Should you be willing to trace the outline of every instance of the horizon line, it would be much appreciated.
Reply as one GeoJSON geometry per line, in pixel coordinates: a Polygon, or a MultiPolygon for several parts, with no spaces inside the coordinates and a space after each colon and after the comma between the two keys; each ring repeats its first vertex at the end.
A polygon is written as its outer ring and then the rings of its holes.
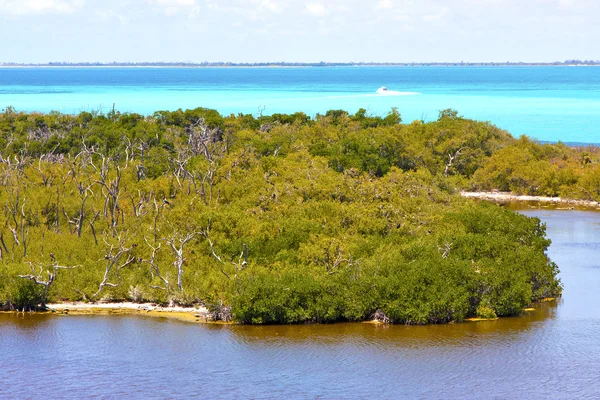
{"type": "Polygon", "coordinates": [[[369,61],[354,62],[336,61],[304,62],[272,61],[244,62],[218,61],[205,61],[201,62],[179,61],[114,61],[110,62],[90,61],[79,61],[75,62],[63,61],[55,61],[35,63],[31,62],[0,62],[0,66],[37,66],[42,67],[65,66],[183,66],[196,67],[219,66],[425,66],[429,65],[452,66],[501,65],[600,65],[600,60],[585,60],[571,59],[563,61],[505,61],[501,62],[491,61],[443,61],[421,62],[414,61],[406,62],[391,62],[369,61]]]}

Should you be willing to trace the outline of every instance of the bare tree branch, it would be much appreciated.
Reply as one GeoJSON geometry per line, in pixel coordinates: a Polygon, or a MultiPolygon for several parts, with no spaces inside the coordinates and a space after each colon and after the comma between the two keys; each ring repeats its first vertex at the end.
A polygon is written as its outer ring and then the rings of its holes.
{"type": "Polygon", "coordinates": [[[52,263],[52,269],[45,271],[47,275],[47,280],[43,280],[42,276],[44,272],[43,267],[39,265],[39,271],[40,272],[36,273],[34,266],[30,263],[32,273],[25,275],[19,275],[19,277],[23,279],[27,279],[33,281],[35,284],[44,286],[44,293],[42,299],[42,306],[45,306],[45,302],[47,301],[48,293],[50,287],[55,280],[57,273],[58,269],[74,269],[80,266],[64,266],[58,265],[54,258],[54,257],[51,253],[52,263]]]}
{"type": "Polygon", "coordinates": [[[165,241],[169,244],[175,255],[175,259],[174,264],[177,269],[177,277],[178,275],[177,283],[179,290],[183,292],[183,265],[185,261],[183,254],[184,246],[198,234],[195,232],[184,234],[183,236],[176,233],[169,239],[165,241]]]}
{"type": "Polygon", "coordinates": [[[125,240],[120,237],[117,245],[107,243],[109,246],[109,251],[105,256],[106,264],[104,276],[102,282],[100,283],[98,291],[92,297],[97,297],[98,295],[106,286],[111,287],[118,287],[122,282],[120,271],[124,268],[135,262],[136,258],[130,253],[132,248],[131,247],[127,248],[123,245],[125,240]],[[117,280],[116,284],[109,282],[110,275],[113,270],[117,280]],[[121,263],[121,259],[126,255],[127,256],[125,261],[121,263]]]}
{"type": "Polygon", "coordinates": [[[158,251],[161,247],[161,243],[156,247],[151,245],[147,238],[143,238],[152,251],[152,254],[150,260],[143,260],[150,265],[150,270],[152,277],[156,276],[164,283],[165,287],[157,286],[151,286],[152,288],[164,290],[169,294],[170,291],[169,282],[166,278],[161,275],[158,264],[156,260],[156,256],[158,251]]]}

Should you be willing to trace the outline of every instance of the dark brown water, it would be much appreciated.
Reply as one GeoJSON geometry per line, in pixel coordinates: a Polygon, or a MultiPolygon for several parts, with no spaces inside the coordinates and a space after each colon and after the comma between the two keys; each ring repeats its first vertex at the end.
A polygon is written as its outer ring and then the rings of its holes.
{"type": "Polygon", "coordinates": [[[549,254],[561,267],[565,293],[560,301],[539,306],[537,310],[522,317],[485,322],[419,327],[350,324],[258,327],[197,325],[139,316],[52,316],[0,314],[0,398],[221,398],[225,399],[244,398],[279,399],[311,398],[344,399],[348,398],[501,399],[527,398],[536,399],[600,398],[600,213],[572,211],[527,212],[547,222],[549,234],[553,241],[549,254]]]}

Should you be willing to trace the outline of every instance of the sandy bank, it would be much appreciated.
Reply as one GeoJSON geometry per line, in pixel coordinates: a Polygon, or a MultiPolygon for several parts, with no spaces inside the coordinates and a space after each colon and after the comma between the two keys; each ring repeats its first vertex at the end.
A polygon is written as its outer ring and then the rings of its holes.
{"type": "Polygon", "coordinates": [[[600,209],[600,203],[595,201],[581,200],[577,200],[558,197],[538,196],[520,195],[504,192],[460,192],[463,197],[487,200],[500,203],[517,202],[534,202],[558,205],[564,205],[565,209],[578,207],[578,208],[600,209]]]}
{"type": "Polygon", "coordinates": [[[165,307],[150,303],[134,303],[130,302],[114,303],[91,303],[76,302],[72,303],[55,303],[47,304],[47,308],[54,313],[78,315],[111,314],[136,314],[156,317],[171,318],[189,322],[213,322],[212,314],[204,307],[179,307],[181,306],[165,307]]]}

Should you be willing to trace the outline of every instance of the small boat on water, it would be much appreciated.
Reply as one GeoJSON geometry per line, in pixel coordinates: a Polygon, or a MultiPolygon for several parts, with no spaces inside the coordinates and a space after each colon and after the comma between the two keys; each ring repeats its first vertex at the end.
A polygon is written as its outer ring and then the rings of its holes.
{"type": "Polygon", "coordinates": [[[421,93],[415,92],[402,92],[394,90],[389,90],[387,87],[383,86],[376,90],[376,94],[378,95],[385,96],[401,96],[416,95],[421,93]]]}

